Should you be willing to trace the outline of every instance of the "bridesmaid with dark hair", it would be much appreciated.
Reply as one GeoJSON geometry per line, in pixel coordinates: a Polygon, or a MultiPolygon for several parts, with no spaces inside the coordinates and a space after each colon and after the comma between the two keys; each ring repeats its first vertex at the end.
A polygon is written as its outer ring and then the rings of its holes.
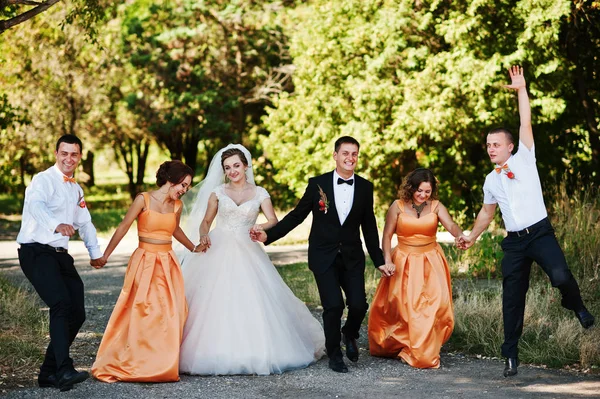
{"type": "Polygon", "coordinates": [[[404,179],[400,192],[400,198],[393,203],[387,213],[382,242],[382,248],[390,276],[385,275],[381,278],[371,306],[368,328],[370,351],[373,356],[398,357],[415,368],[438,368],[440,364],[440,348],[449,338],[453,330],[454,322],[451,285],[449,267],[442,249],[435,239],[439,221],[454,237],[461,236],[462,230],[452,219],[447,210],[437,199],[437,181],[430,169],[416,169],[404,179]],[[392,234],[397,234],[398,245],[391,249],[392,234]]]}
{"type": "Polygon", "coordinates": [[[122,289],[105,331],[92,371],[94,378],[106,382],[124,381],[147,382],[179,381],[179,352],[187,310],[183,279],[179,262],[172,249],[172,236],[193,252],[196,248],[179,227],[182,204],[179,198],[188,191],[192,180],[193,172],[191,168],[180,161],[175,160],[162,163],[156,175],[158,189],[138,195],[112,237],[103,256],[106,261],[137,218],[139,245],[129,260],[122,289]]]}

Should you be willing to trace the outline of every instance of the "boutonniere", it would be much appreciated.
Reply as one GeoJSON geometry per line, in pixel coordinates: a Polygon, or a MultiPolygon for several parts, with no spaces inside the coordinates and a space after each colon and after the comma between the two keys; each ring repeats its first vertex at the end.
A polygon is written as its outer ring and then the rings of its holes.
{"type": "Polygon", "coordinates": [[[508,165],[509,164],[505,164],[501,167],[496,167],[495,170],[499,175],[502,171],[509,179],[513,179],[515,178],[515,174],[511,171],[508,165]]]}
{"type": "Polygon", "coordinates": [[[77,202],[79,207],[81,208],[85,208],[86,207],[86,203],[82,194],[80,194],[77,202]]]}
{"type": "Polygon", "coordinates": [[[318,184],[319,193],[320,197],[319,204],[319,210],[327,214],[328,209],[329,207],[329,203],[327,197],[322,188],[318,184]]]}

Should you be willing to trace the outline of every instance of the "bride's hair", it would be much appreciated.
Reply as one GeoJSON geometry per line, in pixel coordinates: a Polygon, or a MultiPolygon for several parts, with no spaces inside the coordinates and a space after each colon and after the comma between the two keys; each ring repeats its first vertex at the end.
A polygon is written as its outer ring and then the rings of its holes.
{"type": "Polygon", "coordinates": [[[240,149],[236,148],[229,148],[231,149],[224,150],[221,155],[221,166],[224,167],[224,164],[225,160],[233,156],[238,155],[242,163],[246,166],[248,166],[248,160],[245,155],[240,149]]]}

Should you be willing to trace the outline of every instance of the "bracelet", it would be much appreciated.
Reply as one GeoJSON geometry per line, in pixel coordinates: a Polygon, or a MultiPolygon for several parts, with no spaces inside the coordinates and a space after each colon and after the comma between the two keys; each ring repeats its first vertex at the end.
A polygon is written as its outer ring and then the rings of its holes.
{"type": "Polygon", "coordinates": [[[195,252],[199,245],[199,243],[197,246],[196,244],[191,252],[195,252]]]}

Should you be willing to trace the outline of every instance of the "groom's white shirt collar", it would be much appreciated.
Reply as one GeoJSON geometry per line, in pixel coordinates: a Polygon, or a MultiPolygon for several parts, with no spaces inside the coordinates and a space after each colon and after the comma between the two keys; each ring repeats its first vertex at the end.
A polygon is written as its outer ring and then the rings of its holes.
{"type": "Polygon", "coordinates": [[[356,183],[354,173],[349,179],[343,179],[334,169],[333,176],[333,182],[334,198],[337,212],[339,218],[340,224],[343,224],[347,217],[352,207],[356,183]],[[347,184],[337,184],[338,178],[345,180],[354,179],[354,183],[352,186],[347,184]]]}

